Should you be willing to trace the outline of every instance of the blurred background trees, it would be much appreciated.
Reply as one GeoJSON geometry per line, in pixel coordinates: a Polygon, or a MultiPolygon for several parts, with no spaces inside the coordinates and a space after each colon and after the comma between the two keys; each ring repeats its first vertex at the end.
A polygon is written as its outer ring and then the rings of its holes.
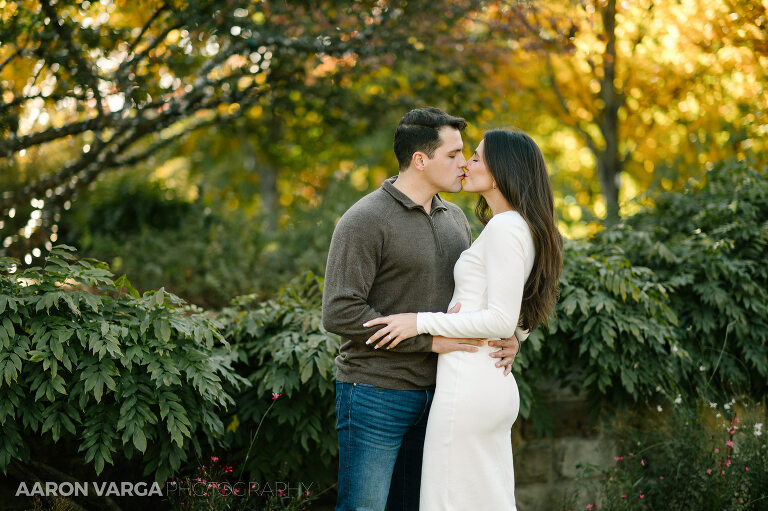
{"type": "MultiPolygon", "coordinates": [[[[554,183],[561,229],[571,238],[588,235],[634,211],[658,192],[678,189],[725,157],[764,159],[766,134],[766,6],[760,2],[676,2],[556,1],[310,2],[102,1],[59,0],[13,2],[1,0],[0,65],[0,251],[31,265],[53,244],[63,241],[110,262],[116,271],[128,273],[139,290],[165,286],[198,304],[217,307],[236,294],[256,292],[266,297],[304,268],[322,274],[327,244],[335,219],[356,199],[396,172],[390,141],[397,121],[410,108],[431,104],[468,119],[467,146],[475,145],[486,128],[513,124],[532,134],[545,152],[554,183]]],[[[472,197],[450,197],[468,208],[472,197]]]]}

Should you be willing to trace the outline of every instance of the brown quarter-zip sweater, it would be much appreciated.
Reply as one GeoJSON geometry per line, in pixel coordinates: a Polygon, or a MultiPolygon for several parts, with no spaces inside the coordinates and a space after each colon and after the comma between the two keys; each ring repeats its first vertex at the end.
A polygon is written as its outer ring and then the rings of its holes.
{"type": "Polygon", "coordinates": [[[433,197],[430,215],[394,186],[394,177],[385,181],[380,188],[362,198],[343,215],[334,230],[327,262],[323,300],[323,324],[325,329],[343,337],[340,352],[336,359],[337,379],[342,382],[365,383],[389,389],[417,390],[435,387],[436,355],[431,352],[432,336],[424,335],[405,340],[392,350],[376,349],[364,343],[379,327],[363,328],[363,323],[380,316],[406,312],[445,312],[454,289],[453,267],[461,252],[471,245],[471,233],[467,219],[459,207],[444,200],[437,195],[433,197]]]}

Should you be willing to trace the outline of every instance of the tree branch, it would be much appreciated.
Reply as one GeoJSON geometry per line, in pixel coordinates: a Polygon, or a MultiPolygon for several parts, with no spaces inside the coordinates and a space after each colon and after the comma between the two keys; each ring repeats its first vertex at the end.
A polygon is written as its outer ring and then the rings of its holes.
{"type": "Polygon", "coordinates": [[[71,32],[65,28],[63,22],[59,17],[57,12],[50,3],[49,0],[41,0],[43,9],[51,20],[51,22],[71,53],[72,57],[78,65],[78,69],[82,69],[87,77],[87,82],[93,93],[96,100],[96,104],[99,117],[104,117],[104,113],[101,94],[98,88],[97,75],[82,55],[82,50],[76,45],[71,36],[71,32]]]}
{"type": "Polygon", "coordinates": [[[572,126],[579,132],[586,143],[596,156],[600,155],[597,145],[592,137],[585,129],[581,127],[580,122],[573,115],[570,110],[564,97],[561,92],[557,82],[551,60],[551,56],[547,51],[546,61],[549,78],[559,103],[562,108],[568,117],[570,117],[572,126]]]}
{"type": "Polygon", "coordinates": [[[126,53],[129,56],[135,49],[153,22],[158,18],[160,14],[168,9],[167,3],[163,3],[152,15],[142,28],[140,32],[134,40],[130,45],[126,53]]]}
{"type": "Polygon", "coordinates": [[[16,137],[12,132],[6,140],[0,140],[0,155],[10,158],[15,152],[58,139],[67,136],[79,134],[88,131],[95,131],[114,126],[120,115],[116,113],[100,118],[93,118],[83,121],[76,122],[55,128],[51,128],[44,131],[34,133],[20,137],[16,137]]]}

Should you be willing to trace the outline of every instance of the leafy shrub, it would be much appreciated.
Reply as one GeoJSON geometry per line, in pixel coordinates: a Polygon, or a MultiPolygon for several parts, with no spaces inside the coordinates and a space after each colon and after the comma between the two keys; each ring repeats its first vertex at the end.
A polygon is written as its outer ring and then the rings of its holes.
{"type": "Polygon", "coordinates": [[[253,478],[269,478],[279,474],[317,490],[335,481],[336,471],[333,465],[337,450],[334,405],[335,358],[340,346],[339,337],[324,330],[321,319],[322,279],[306,272],[268,301],[260,303],[255,295],[237,298],[231,307],[225,308],[216,319],[224,325],[224,334],[239,357],[235,367],[253,385],[236,395],[237,407],[229,421],[230,436],[225,439],[236,463],[240,463],[253,478]],[[254,441],[254,432],[268,408],[273,405],[268,418],[262,423],[258,436],[254,441]]]}
{"type": "Polygon", "coordinates": [[[677,369],[674,377],[689,395],[703,390],[711,400],[722,401],[728,396],[746,394],[757,400],[765,396],[768,377],[768,210],[768,175],[765,170],[759,171],[745,162],[723,163],[707,174],[704,183],[689,186],[685,193],[665,193],[656,198],[656,207],[629,219],[622,249],[632,263],[652,268],[659,278],[674,287],[669,304],[679,318],[674,332],[677,369]]]}
{"type": "Polygon", "coordinates": [[[585,389],[592,413],[597,413],[604,402],[619,406],[653,393],[659,384],[668,383],[673,363],[669,356],[676,316],[667,304],[669,288],[657,278],[650,269],[633,265],[621,254],[602,253],[595,244],[583,241],[567,241],[564,248],[564,269],[560,279],[560,299],[556,308],[556,315],[547,326],[534,331],[521,349],[521,354],[513,367],[521,393],[521,416],[528,417],[534,412],[534,425],[541,433],[549,428],[550,421],[542,400],[536,397],[534,385],[538,382],[555,380],[577,392],[585,389]]]}
{"type": "Polygon", "coordinates": [[[5,471],[12,459],[28,461],[31,443],[76,445],[72,457],[82,456],[98,475],[117,453],[130,459],[140,452],[146,472],[161,482],[194,452],[201,453],[200,436],[214,439],[225,432],[219,413],[233,403],[233,397],[223,389],[222,380],[234,387],[246,382],[237,376],[231,367],[232,357],[215,321],[182,307],[182,300],[162,289],[140,296],[124,276],[114,281],[107,265],[93,260],[76,260],[68,246],[56,246],[46,258],[45,268],[31,267],[17,273],[15,261],[7,258],[0,259],[0,460],[0,467],[5,471]]]}
{"type": "Polygon", "coordinates": [[[576,391],[585,391],[595,414],[603,404],[618,409],[638,401],[657,399],[660,394],[694,396],[701,394],[714,400],[727,395],[746,394],[759,401],[765,394],[768,377],[768,268],[768,175],[744,162],[720,165],[708,173],[703,183],[692,184],[682,193],[665,193],[656,198],[656,204],[585,241],[566,243],[565,264],[560,283],[561,295],[553,322],[530,335],[530,343],[523,346],[519,363],[521,392],[532,393],[530,382],[554,379],[576,391]]]}

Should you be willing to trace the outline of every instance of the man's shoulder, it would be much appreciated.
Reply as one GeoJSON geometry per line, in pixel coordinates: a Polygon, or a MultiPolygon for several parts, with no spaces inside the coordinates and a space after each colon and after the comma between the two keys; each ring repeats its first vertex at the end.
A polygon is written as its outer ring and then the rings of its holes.
{"type": "Polygon", "coordinates": [[[350,223],[354,224],[372,222],[380,222],[387,217],[395,204],[389,195],[380,188],[369,193],[361,198],[350,207],[342,216],[339,223],[350,223]]]}

